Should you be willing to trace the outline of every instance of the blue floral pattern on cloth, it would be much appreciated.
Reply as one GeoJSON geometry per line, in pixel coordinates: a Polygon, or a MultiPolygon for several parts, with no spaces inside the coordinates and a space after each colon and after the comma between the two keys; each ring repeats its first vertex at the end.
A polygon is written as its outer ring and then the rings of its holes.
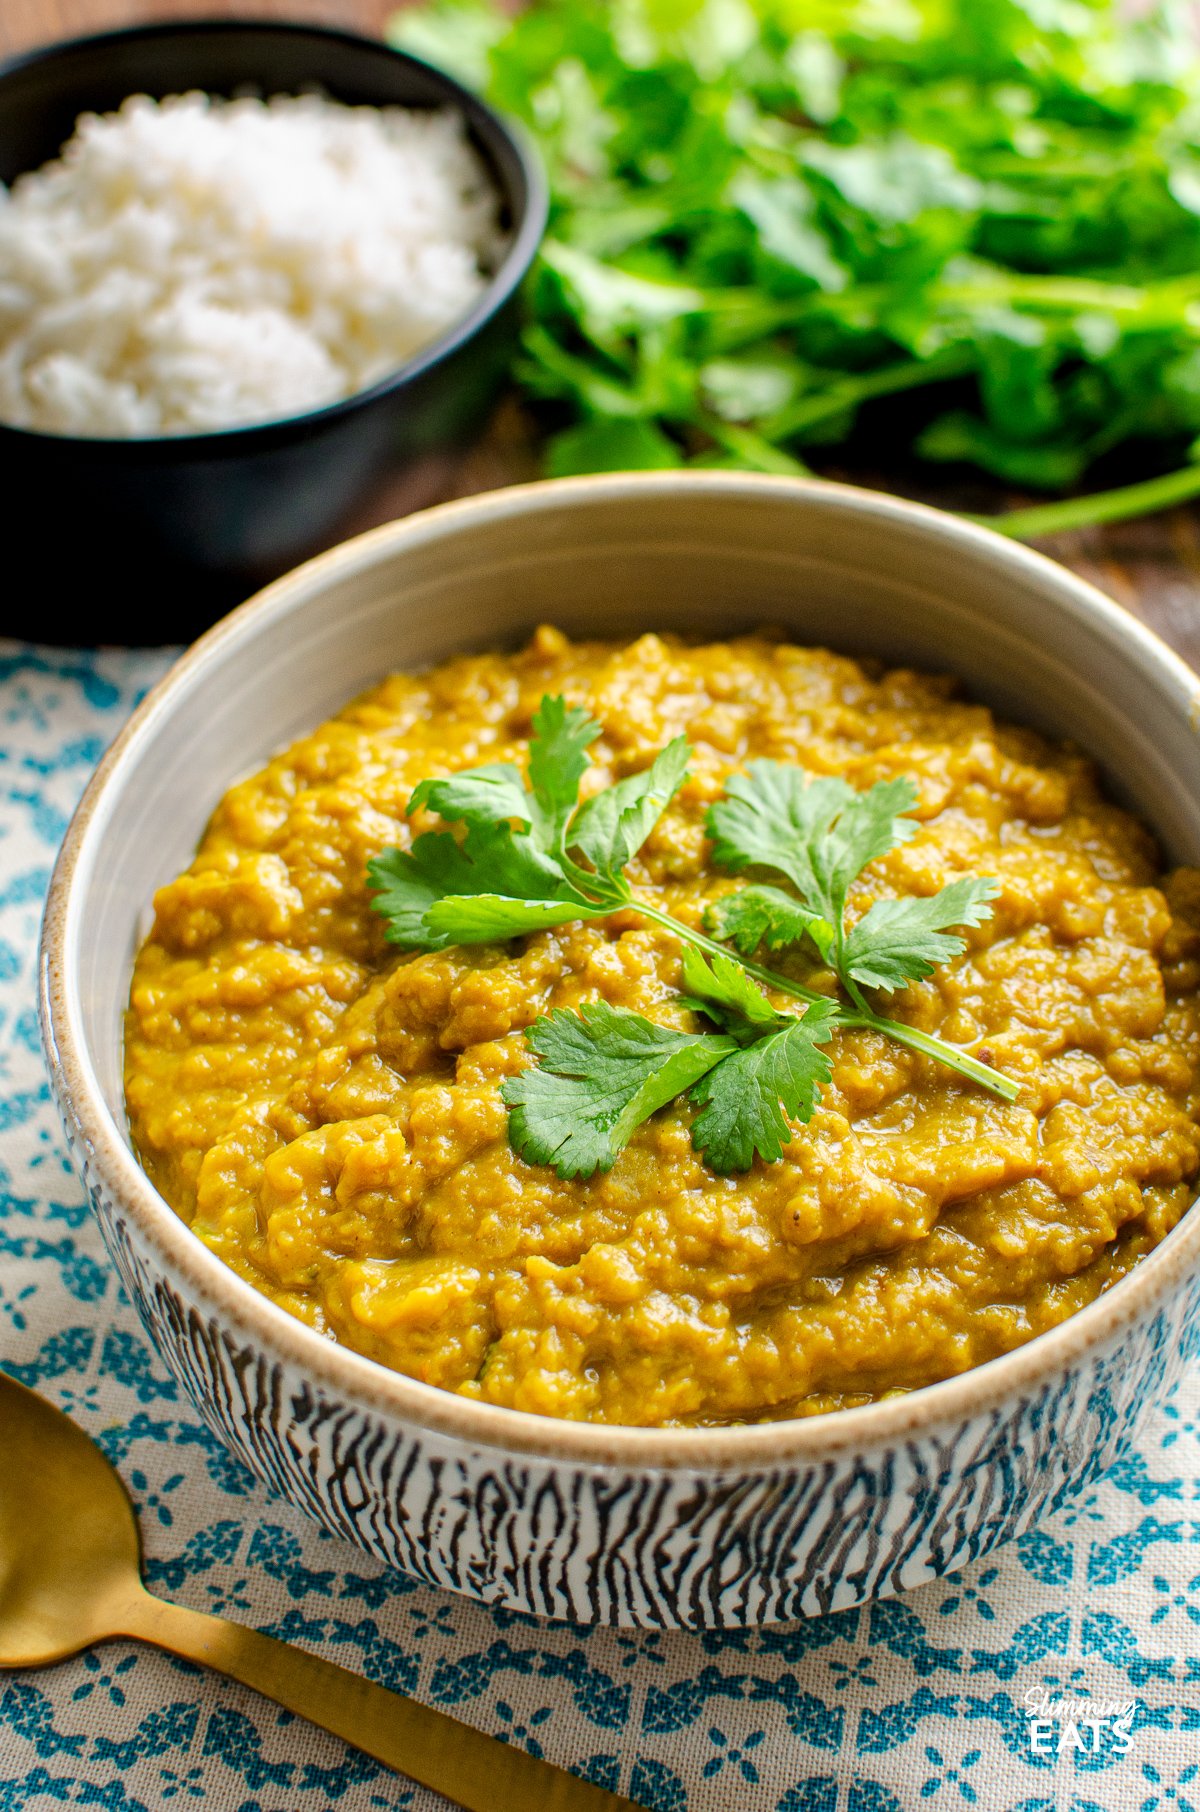
{"type": "MultiPolygon", "coordinates": [[[[117,1464],[139,1510],[151,1589],[296,1641],[631,1796],[655,1812],[935,1812],[1200,1812],[1200,1373],[1192,1372],[1104,1480],[1015,1542],[953,1578],[894,1600],[800,1624],[704,1635],[587,1630],[489,1609],[384,1569],[316,1529],[224,1452],[168,1377],[120,1290],[63,1149],[40,1058],[34,1004],[37,921],[56,848],[89,771],[166,659],[161,653],[53,651],[0,642],[0,1366],[74,1416],[117,1464]],[[1093,1701],[1073,1716],[1057,1701],[1093,1701]]],[[[213,1812],[432,1812],[446,1803],[236,1686],[150,1650],[115,1642],[46,1672],[0,1676],[0,1812],[74,1805],[137,1812],[202,1804],[213,1812]]]]}

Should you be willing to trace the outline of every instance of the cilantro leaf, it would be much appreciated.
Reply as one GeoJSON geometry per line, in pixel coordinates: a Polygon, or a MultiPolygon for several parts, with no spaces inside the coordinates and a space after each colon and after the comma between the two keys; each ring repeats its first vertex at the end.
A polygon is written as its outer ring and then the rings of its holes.
{"type": "Polygon", "coordinates": [[[876,783],[864,792],[854,794],[833,823],[827,840],[812,853],[813,866],[822,883],[818,903],[826,919],[840,923],[850,885],[869,864],[916,835],[918,826],[904,814],[910,812],[919,799],[916,786],[906,776],[876,783]]]}
{"type": "Polygon", "coordinates": [[[790,1017],[777,1012],[741,966],[729,957],[716,956],[710,961],[692,946],[686,946],[682,955],[681,972],[684,985],[690,992],[682,998],[682,1004],[713,1019],[723,1030],[743,1043],[757,1039],[766,1030],[790,1023],[790,1017]]]}
{"type": "Polygon", "coordinates": [[[434,949],[450,940],[432,938],[425,920],[426,912],[437,899],[471,886],[471,865],[461,845],[450,833],[427,833],[417,838],[409,852],[389,847],[367,863],[368,884],[374,894],[372,908],[387,920],[386,939],[404,948],[434,949]]]}
{"type": "Polygon", "coordinates": [[[409,852],[389,848],[368,863],[368,881],[374,892],[373,908],[387,918],[386,940],[403,948],[433,950],[455,943],[468,944],[493,941],[519,933],[594,915],[597,906],[570,886],[559,867],[524,832],[515,832],[508,823],[471,822],[462,844],[449,832],[428,832],[417,838],[409,852]]]}
{"type": "MultiPolygon", "coordinates": [[[[676,469],[684,464],[683,457],[672,441],[650,422],[611,414],[592,417],[556,433],[547,441],[544,458],[545,475],[549,477],[563,477],[607,471],[654,470],[676,469]]],[[[588,380],[590,388],[597,388],[594,380],[588,380]]]]}
{"type": "Polygon", "coordinates": [[[530,1028],[526,1039],[540,1061],[504,1083],[501,1096],[510,1110],[509,1130],[512,1146],[529,1163],[551,1165],[562,1180],[609,1170],[639,1124],[687,1089],[737,1047],[732,1039],[718,1035],[692,1036],[657,1025],[638,1014],[599,1002],[581,1006],[577,1012],[556,1008],[530,1028]]]}
{"type": "Polygon", "coordinates": [[[626,778],[578,808],[579,786],[587,766],[587,750],[602,730],[583,708],[568,706],[562,697],[546,695],[534,717],[528,767],[529,787],[513,764],[496,763],[418,782],[407,811],[426,808],[468,827],[461,843],[450,833],[432,831],[417,838],[409,852],[388,848],[367,865],[374,908],[388,920],[387,940],[402,947],[427,950],[501,940],[580,919],[603,916],[629,896],[620,872],[644,841],[686,776],[689,747],[683,736],[669,744],[646,771],[626,778]],[[595,875],[580,869],[566,853],[575,847],[595,866],[595,875]]]}
{"type": "Polygon", "coordinates": [[[777,869],[791,880],[811,910],[839,930],[849,886],[865,866],[916,833],[916,825],[903,816],[917,801],[916,787],[906,777],[878,783],[860,794],[839,778],[808,778],[801,769],[782,763],[760,759],[729,781],[724,798],[709,809],[708,825],[716,862],[736,873],[752,865],[777,869]]]}
{"type": "Polygon", "coordinates": [[[465,825],[464,833],[423,832],[409,850],[385,849],[368,864],[368,880],[392,944],[418,951],[493,942],[630,907],[676,935],[683,946],[681,1005],[708,1017],[719,1030],[686,1035],[604,1002],[543,1016],[526,1034],[537,1063],[503,1085],[511,1145],[527,1162],[551,1164],[564,1179],[609,1169],[638,1126],[663,1105],[687,1093],[698,1107],[692,1143],[723,1174],[779,1158],[795,1123],[808,1120],[831,1067],[823,1047],[837,1023],[873,1027],[1010,1100],[1017,1086],[968,1052],[875,1012],[859,992],[860,984],[890,991],[926,974],[965,947],[947,928],[981,923],[998,884],[964,877],[929,899],[879,901],[847,932],[843,918],[848,890],[862,869],[916,830],[905,815],[916,803],[916,789],[907,778],[881,782],[861,794],[836,777],[812,778],[782,763],[761,760],[733,779],[707,819],[716,859],[735,871],[755,864],[782,871],[802,897],[762,883],[739,889],[710,907],[706,922],[734,944],[728,952],[631,890],[623,872],[686,778],[690,749],[685,736],[675,737],[644,772],[627,777],[580,807],[578,792],[600,725],[560,697],[545,696],[534,717],[527,780],[513,764],[495,763],[419,783],[409,803],[465,825]],[[758,946],[784,947],[810,938],[852,999],[849,1008],[749,959],[758,946]],[[805,1001],[804,1016],[778,1011],[765,989],[805,1001]]]}
{"type": "Polygon", "coordinates": [[[799,769],[773,760],[752,761],[744,775],[731,776],[723,798],[710,808],[707,824],[716,863],[736,873],[751,865],[775,869],[785,874],[812,908],[819,911],[820,883],[811,858],[817,842],[828,834],[837,815],[855,799],[854,791],[842,780],[829,777],[811,778],[799,769]]]}
{"type": "Polygon", "coordinates": [[[769,1163],[778,1159],[794,1134],[788,1120],[806,1122],[814,1110],[820,1086],[829,1081],[833,1069],[822,1047],[828,1040],[839,1017],[834,1002],[809,1004],[803,1016],[733,1053],[703,1077],[692,1089],[692,1098],[702,1109],[692,1127],[692,1142],[712,1168],[723,1174],[748,1170],[756,1153],[769,1163]]]}
{"type": "Polygon", "coordinates": [[[807,934],[823,958],[827,960],[836,935],[834,926],[793,896],[769,885],[758,884],[744,887],[724,896],[708,908],[705,917],[707,928],[717,936],[728,939],[744,955],[750,955],[763,943],[772,951],[801,943],[807,934]]]}
{"type": "Polygon", "coordinates": [[[544,265],[555,272],[579,313],[580,323],[589,337],[602,347],[614,346],[623,331],[671,323],[682,315],[703,313],[707,303],[706,293],[695,286],[644,278],[549,236],[542,244],[541,255],[544,265]]]}
{"type": "Polygon", "coordinates": [[[519,770],[510,764],[490,764],[443,777],[421,780],[408,801],[407,816],[425,807],[450,822],[495,823],[515,820],[528,830],[534,821],[533,805],[519,770]]]}
{"type": "Polygon", "coordinates": [[[502,13],[480,0],[441,0],[438,5],[406,9],[402,19],[393,20],[391,31],[393,42],[401,41],[409,53],[449,71],[470,87],[482,87],[487,80],[489,51],[504,35],[508,22],[502,13]]]}
{"type": "Polygon", "coordinates": [[[569,893],[560,899],[525,899],[496,894],[485,894],[444,896],[430,904],[425,913],[424,923],[429,934],[440,941],[437,945],[426,943],[423,948],[441,947],[445,944],[471,945],[504,941],[534,932],[603,915],[612,908],[605,906],[598,907],[581,896],[569,893]]]}
{"type": "MultiPolygon", "coordinates": [[[[527,322],[516,381],[534,404],[552,402],[559,429],[544,451],[551,473],[702,462],[792,471],[809,447],[866,440],[862,413],[879,399],[912,388],[920,406],[886,421],[922,459],[966,459],[1012,486],[1061,489],[1121,445],[1150,447],[1157,471],[1200,433],[1199,329],[1190,282],[1200,244],[1200,169],[1193,118],[1200,68],[1191,10],[1180,2],[1122,8],[1096,0],[905,0],[904,6],[739,0],[635,0],[605,8],[539,0],[515,10],[483,0],[434,0],[396,12],[390,38],[469,76],[501,110],[520,115],[537,140],[550,180],[553,225],[527,289],[527,322]]],[[[1110,492],[993,519],[1022,537],[1156,509],[1200,490],[1200,467],[1187,467],[1110,492]]]]}
{"type": "Polygon", "coordinates": [[[845,970],[859,983],[889,992],[930,975],[936,967],[963,953],[965,940],[947,933],[946,927],[979,925],[991,915],[990,902],[999,890],[996,880],[986,877],[955,880],[931,897],[878,900],[858,921],[846,936],[843,959],[845,970]]]}
{"type": "Polygon", "coordinates": [[[577,803],[580,781],[587,765],[587,749],[601,733],[601,727],[581,708],[568,706],[561,696],[544,696],[533,718],[528,764],[529,790],[518,768],[508,763],[487,764],[444,777],[420,781],[409,800],[408,813],[425,806],[447,820],[480,825],[516,821],[545,853],[561,856],[563,835],[577,803]]]}
{"type": "Polygon", "coordinates": [[[534,828],[544,847],[562,853],[565,831],[577,804],[580,782],[588,764],[587,750],[601,733],[601,726],[581,707],[569,707],[561,696],[544,696],[532,722],[534,734],[530,746],[528,770],[537,812],[534,828]]]}
{"type": "Polygon", "coordinates": [[[585,803],[576,814],[570,829],[568,844],[586,857],[602,877],[615,878],[641,846],[685,780],[691,748],[682,734],[669,742],[646,771],[626,777],[585,803]]]}

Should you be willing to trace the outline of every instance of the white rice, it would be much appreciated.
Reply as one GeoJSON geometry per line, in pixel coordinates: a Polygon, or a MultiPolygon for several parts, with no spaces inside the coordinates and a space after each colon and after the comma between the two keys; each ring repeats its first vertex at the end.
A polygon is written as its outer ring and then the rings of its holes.
{"type": "Polygon", "coordinates": [[[497,195],[457,113],[347,107],[313,95],[223,101],[193,92],[158,102],[134,95],[114,115],[83,115],[59,159],[0,188],[0,419],[22,427],[88,437],[156,436],[208,431],[285,416],[333,402],[371,384],[452,326],[476,301],[501,248],[497,195]]]}

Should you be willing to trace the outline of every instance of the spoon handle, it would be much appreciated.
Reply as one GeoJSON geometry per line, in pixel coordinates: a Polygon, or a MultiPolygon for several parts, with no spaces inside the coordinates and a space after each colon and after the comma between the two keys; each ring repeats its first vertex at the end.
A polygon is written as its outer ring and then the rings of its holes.
{"type": "Polygon", "coordinates": [[[634,1803],[489,1736],[445,1714],[375,1684],[326,1659],[226,1619],[165,1602],[141,1590],[123,1609],[116,1634],[132,1636],[205,1665],[246,1685],[470,1811],[474,1812],[642,1812],[634,1803]]]}

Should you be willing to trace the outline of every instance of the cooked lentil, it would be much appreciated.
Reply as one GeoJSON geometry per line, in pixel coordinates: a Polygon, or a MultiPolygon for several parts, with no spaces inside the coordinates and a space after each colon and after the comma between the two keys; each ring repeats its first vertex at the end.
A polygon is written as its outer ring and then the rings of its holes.
{"type": "MultiPolygon", "coordinates": [[[[856,1405],[965,1371],[1061,1322],[1121,1278],[1182,1216],[1200,1166],[1200,872],[1161,873],[1148,832],[1104,797],[1089,761],[962,700],[950,680],[879,668],[761,634],[701,648],[651,634],[626,647],[540,630],[522,653],[461,656],[423,675],[394,675],[224,796],[188,871],[156,895],[154,928],[137,958],[127,1026],[126,1103],[145,1169],[195,1233],[241,1276],[317,1330],[403,1372],[466,1396],[553,1416],[659,1426],[778,1418],[856,1405]],[[435,822],[403,811],[418,779],[486,761],[523,761],[537,702],[560,690],[604,725],[586,787],[641,769],[680,730],[695,744],[691,778],[629,872],[637,888],[689,923],[732,881],[707,865],[703,817],[733,769],[760,755],[843,776],[858,788],[903,772],[920,784],[920,835],[871,867],[851,895],[851,918],[883,894],[932,892],[961,873],[997,875],[1001,894],[964,956],[897,998],[896,1014],[979,1053],[1022,1084],[1011,1106],[872,1032],[837,1033],[832,1083],[779,1162],[730,1179],[712,1174],[693,1151],[683,1102],[643,1126],[610,1173],[568,1184],[512,1153],[498,1086],[529,1059],[521,1032],[542,1011],[599,997],[677,1023],[678,945],[632,912],[491,947],[402,956],[387,947],[365,885],[367,858],[435,822]]],[[[790,973],[812,980],[813,966],[789,956],[790,973]]]]}

